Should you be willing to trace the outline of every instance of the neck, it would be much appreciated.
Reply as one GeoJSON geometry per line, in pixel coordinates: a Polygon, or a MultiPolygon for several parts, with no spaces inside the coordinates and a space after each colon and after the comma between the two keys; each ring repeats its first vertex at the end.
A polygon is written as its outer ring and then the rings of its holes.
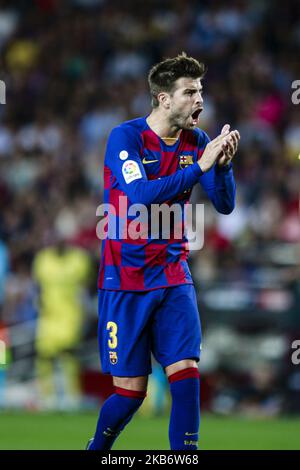
{"type": "Polygon", "coordinates": [[[168,118],[163,111],[158,108],[154,108],[146,120],[148,125],[151,129],[154,132],[163,139],[178,139],[180,135],[181,131],[177,126],[173,125],[170,122],[168,118]]]}

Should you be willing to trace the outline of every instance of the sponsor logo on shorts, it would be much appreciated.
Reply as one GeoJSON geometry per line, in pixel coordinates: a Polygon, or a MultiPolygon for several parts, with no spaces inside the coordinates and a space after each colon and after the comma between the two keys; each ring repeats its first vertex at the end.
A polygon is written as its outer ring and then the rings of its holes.
{"type": "Polygon", "coordinates": [[[118,361],[117,353],[115,351],[111,351],[109,352],[110,362],[111,364],[115,365],[118,361]]]}

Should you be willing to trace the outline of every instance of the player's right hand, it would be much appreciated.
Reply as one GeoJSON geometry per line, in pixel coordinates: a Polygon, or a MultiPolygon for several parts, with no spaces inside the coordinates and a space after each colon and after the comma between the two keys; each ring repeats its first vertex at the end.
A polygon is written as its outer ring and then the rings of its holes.
{"type": "Polygon", "coordinates": [[[229,132],[230,127],[228,124],[224,126],[220,135],[206,145],[205,149],[201,157],[198,161],[198,163],[202,172],[206,172],[211,169],[214,164],[223,153],[224,148],[229,144],[231,139],[235,137],[236,130],[229,132]]]}

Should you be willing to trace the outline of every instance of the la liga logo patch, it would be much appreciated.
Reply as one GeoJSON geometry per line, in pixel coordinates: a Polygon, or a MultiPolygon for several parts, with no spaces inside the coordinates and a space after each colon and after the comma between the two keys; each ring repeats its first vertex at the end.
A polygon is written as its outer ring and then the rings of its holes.
{"type": "Polygon", "coordinates": [[[141,171],[137,162],[132,160],[128,160],[123,163],[122,168],[122,172],[124,179],[127,184],[135,180],[136,179],[142,178],[142,176],[141,171]]]}
{"type": "Polygon", "coordinates": [[[128,161],[124,166],[124,173],[128,175],[132,175],[136,170],[136,166],[135,162],[128,161]]]}

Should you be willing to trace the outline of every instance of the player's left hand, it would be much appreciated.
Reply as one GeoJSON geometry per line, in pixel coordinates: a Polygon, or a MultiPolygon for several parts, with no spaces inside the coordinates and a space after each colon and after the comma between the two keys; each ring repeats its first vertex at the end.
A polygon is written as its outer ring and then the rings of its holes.
{"type": "MultiPolygon", "coordinates": [[[[222,145],[223,152],[219,159],[218,158],[217,164],[222,167],[229,164],[236,153],[238,148],[238,144],[240,139],[240,135],[238,131],[236,129],[232,134],[230,139],[226,142],[228,143],[222,145]]],[[[230,125],[225,125],[222,130],[221,133],[223,133],[230,129],[230,125]]]]}

